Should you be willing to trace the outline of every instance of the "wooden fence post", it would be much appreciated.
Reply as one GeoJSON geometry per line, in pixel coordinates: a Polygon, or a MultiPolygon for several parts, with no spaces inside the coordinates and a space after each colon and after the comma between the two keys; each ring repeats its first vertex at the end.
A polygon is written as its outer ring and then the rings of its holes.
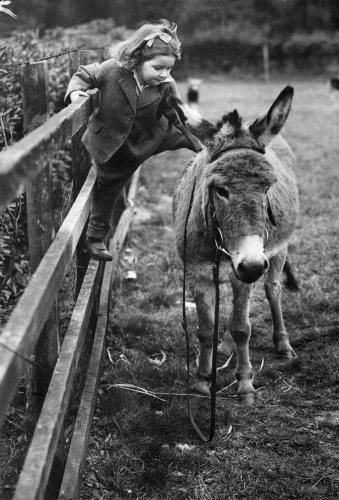
{"type": "MultiPolygon", "coordinates": [[[[51,162],[47,161],[46,166],[26,189],[27,217],[30,262],[31,272],[34,273],[54,236],[53,199],[52,172],[51,162]]],[[[28,133],[48,119],[49,113],[48,74],[47,61],[21,66],[21,84],[23,95],[24,121],[24,132],[28,133]]],[[[35,373],[36,385],[34,389],[36,393],[35,404],[35,417],[39,414],[57,358],[59,349],[59,341],[57,304],[55,304],[45,328],[41,335],[35,358],[37,363],[35,373]]]]}
{"type": "MultiPolygon", "coordinates": [[[[81,141],[82,136],[86,128],[86,124],[79,129],[79,130],[72,138],[72,167],[73,189],[72,197],[74,201],[78,195],[88,174],[91,165],[91,161],[88,153],[81,141]]],[[[76,288],[75,293],[76,298],[80,290],[82,281],[89,261],[88,257],[84,254],[83,249],[86,227],[79,241],[76,253],[77,257],[76,288]]],[[[75,73],[80,65],[85,65],[88,60],[88,51],[84,50],[80,50],[76,52],[70,53],[69,66],[70,77],[75,73]]]]}
{"type": "MultiPolygon", "coordinates": [[[[27,220],[30,263],[31,272],[34,273],[47,250],[55,234],[54,221],[53,198],[52,165],[51,161],[47,160],[46,166],[26,189],[27,220]]],[[[30,391],[27,400],[27,407],[32,421],[28,430],[31,434],[41,410],[59,353],[60,348],[59,325],[59,313],[58,304],[56,300],[35,349],[35,365],[31,372],[30,391]]],[[[39,126],[49,118],[48,72],[47,61],[42,61],[21,67],[21,84],[23,95],[24,123],[24,134],[28,133],[39,126]]],[[[64,447],[62,442],[55,456],[59,466],[59,482],[62,476],[62,469],[64,462],[64,447]]]]}
{"type": "Polygon", "coordinates": [[[101,62],[105,61],[106,57],[106,49],[104,48],[102,48],[99,52],[98,54],[100,62],[101,62]]]}
{"type": "MultiPolygon", "coordinates": [[[[72,160],[73,182],[73,198],[75,199],[79,193],[88,174],[91,163],[89,155],[81,141],[82,136],[86,128],[85,124],[72,138],[72,160]]],[[[74,74],[80,65],[85,65],[88,60],[88,51],[84,50],[78,51],[70,54],[70,63],[69,61],[70,77],[74,74]]]]}
{"type": "Polygon", "coordinates": [[[266,83],[268,83],[270,80],[270,70],[269,51],[269,47],[267,43],[264,43],[263,47],[262,48],[263,61],[264,77],[266,83]]]}

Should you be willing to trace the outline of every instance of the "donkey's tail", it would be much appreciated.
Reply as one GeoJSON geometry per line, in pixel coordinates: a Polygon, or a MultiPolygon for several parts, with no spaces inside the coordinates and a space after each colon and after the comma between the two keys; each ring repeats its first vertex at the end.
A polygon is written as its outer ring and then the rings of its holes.
{"type": "Polygon", "coordinates": [[[289,291],[293,292],[298,292],[300,289],[299,284],[296,278],[293,273],[291,264],[286,258],[286,261],[284,265],[283,270],[285,274],[285,279],[284,284],[289,291]]]}

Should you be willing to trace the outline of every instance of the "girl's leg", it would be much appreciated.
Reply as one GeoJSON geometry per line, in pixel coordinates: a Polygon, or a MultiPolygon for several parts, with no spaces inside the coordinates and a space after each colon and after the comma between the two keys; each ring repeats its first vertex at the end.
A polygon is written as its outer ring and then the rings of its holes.
{"type": "Polygon", "coordinates": [[[104,241],[109,230],[111,217],[116,203],[123,188],[131,176],[139,166],[135,159],[129,155],[123,150],[116,153],[109,161],[103,164],[96,164],[97,172],[97,179],[94,188],[91,209],[90,219],[87,231],[86,248],[92,258],[107,260],[111,260],[111,256],[107,250],[104,241]]]}
{"type": "Polygon", "coordinates": [[[108,180],[99,176],[99,173],[94,188],[91,209],[91,213],[87,231],[87,237],[98,240],[104,240],[109,230],[111,217],[117,200],[123,188],[131,175],[127,175],[118,179],[108,180]]]}
{"type": "Polygon", "coordinates": [[[164,139],[153,154],[155,155],[168,150],[175,150],[185,148],[195,151],[195,150],[191,142],[173,125],[169,124],[166,134],[164,139]]]}

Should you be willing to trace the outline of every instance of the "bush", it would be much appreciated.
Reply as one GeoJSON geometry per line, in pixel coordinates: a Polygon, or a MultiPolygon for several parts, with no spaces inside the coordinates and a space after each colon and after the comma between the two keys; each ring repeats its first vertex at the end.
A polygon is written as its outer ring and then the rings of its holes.
{"type": "Polygon", "coordinates": [[[228,71],[235,68],[256,70],[259,66],[261,72],[262,64],[262,45],[267,42],[270,50],[270,60],[272,68],[284,69],[284,65],[288,65],[298,69],[313,70],[314,74],[321,72],[332,62],[336,59],[339,48],[339,40],[335,35],[320,31],[309,33],[294,33],[287,38],[279,37],[269,37],[264,30],[260,31],[256,30],[253,25],[245,24],[241,26],[235,25],[219,27],[215,30],[203,31],[195,34],[191,37],[183,37],[183,51],[184,57],[182,67],[183,71],[187,72],[192,69],[198,70],[203,68],[208,71],[228,71]]]}
{"type": "Polygon", "coordinates": [[[202,66],[207,69],[216,71],[227,71],[234,67],[244,67],[254,63],[256,64],[260,61],[261,55],[261,47],[265,41],[265,37],[251,26],[243,25],[240,30],[240,26],[233,24],[224,28],[220,27],[211,32],[210,30],[197,33],[189,38],[183,36],[183,46],[185,69],[189,69],[191,66],[197,69],[202,66]]]}
{"type": "MultiPolygon", "coordinates": [[[[1,87],[0,110],[6,111],[5,122],[8,140],[15,142],[23,136],[23,117],[20,81],[19,66],[27,61],[36,61],[44,58],[51,54],[55,54],[73,48],[84,48],[107,47],[114,40],[122,40],[128,31],[120,27],[116,27],[112,19],[93,21],[87,24],[66,29],[58,28],[45,31],[41,38],[37,30],[15,31],[8,37],[0,40],[0,47],[7,48],[0,59],[0,66],[1,70],[0,77],[2,83],[1,87]]],[[[50,104],[50,113],[54,114],[64,107],[63,99],[69,79],[69,59],[67,54],[56,58],[48,59],[50,104]]],[[[98,51],[93,50],[91,53],[93,60],[98,59],[98,51]]],[[[4,146],[4,139],[1,133],[0,138],[0,151],[4,146]]]]}
{"type": "MultiPolygon", "coordinates": [[[[124,38],[128,32],[123,28],[116,27],[112,19],[94,21],[85,25],[64,29],[58,28],[45,31],[43,35],[36,30],[16,31],[9,36],[0,40],[0,110],[5,128],[6,140],[0,127],[0,151],[6,146],[16,142],[23,137],[23,115],[20,76],[20,65],[28,61],[37,61],[49,55],[76,48],[108,47],[112,41],[124,38]]],[[[14,202],[7,210],[0,214],[0,300],[1,322],[3,323],[27,284],[29,275],[25,202],[25,196],[20,196],[20,213],[16,219],[18,202],[14,202]]],[[[65,206],[69,207],[69,188],[71,180],[71,157],[68,143],[65,148],[58,152],[57,158],[52,159],[55,201],[56,228],[60,225],[60,218],[65,218],[65,206]]],[[[56,58],[48,58],[50,108],[51,115],[59,111],[65,106],[64,97],[69,79],[69,58],[67,54],[56,58]]],[[[94,50],[90,54],[93,60],[98,60],[101,54],[94,50]]]]}
{"type": "Polygon", "coordinates": [[[339,40],[337,36],[320,31],[316,31],[310,34],[300,33],[294,34],[282,44],[282,50],[284,58],[297,64],[301,63],[303,67],[307,66],[311,67],[316,65],[318,71],[324,69],[330,61],[337,59],[337,55],[339,51],[339,40]]]}

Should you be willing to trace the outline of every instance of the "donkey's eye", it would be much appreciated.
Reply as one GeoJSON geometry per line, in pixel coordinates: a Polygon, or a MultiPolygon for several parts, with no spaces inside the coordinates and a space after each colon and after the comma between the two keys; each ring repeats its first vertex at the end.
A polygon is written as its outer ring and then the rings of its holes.
{"type": "Polygon", "coordinates": [[[226,188],[222,187],[216,187],[216,191],[218,195],[226,199],[229,199],[229,192],[226,188]]]}

